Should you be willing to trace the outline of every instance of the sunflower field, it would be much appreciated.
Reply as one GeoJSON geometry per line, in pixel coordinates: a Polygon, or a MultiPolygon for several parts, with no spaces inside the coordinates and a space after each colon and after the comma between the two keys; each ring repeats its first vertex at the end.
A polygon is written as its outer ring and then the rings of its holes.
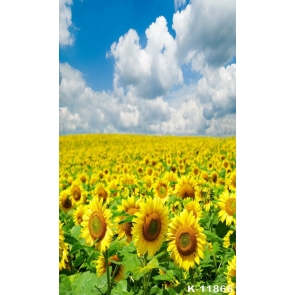
{"type": "Polygon", "coordinates": [[[236,294],[236,137],[206,137],[123,135],[96,134],[59,136],[59,294],[64,295],[111,294],[115,295],[148,294],[166,295],[171,294],[236,294]]]}

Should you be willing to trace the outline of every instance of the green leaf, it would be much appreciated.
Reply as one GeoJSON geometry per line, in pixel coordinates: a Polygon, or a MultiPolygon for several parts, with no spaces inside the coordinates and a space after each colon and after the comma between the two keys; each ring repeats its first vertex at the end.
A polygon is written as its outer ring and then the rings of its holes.
{"type": "Polygon", "coordinates": [[[78,240],[80,235],[81,230],[81,226],[79,225],[77,226],[73,226],[70,232],[71,232],[72,237],[73,237],[78,240]]]}
{"type": "Polygon", "coordinates": [[[224,241],[220,238],[215,234],[209,231],[205,230],[203,232],[206,236],[208,241],[214,242],[215,241],[224,241]]]}
{"type": "Polygon", "coordinates": [[[126,223],[131,222],[132,222],[132,221],[135,216],[136,215],[129,215],[129,216],[121,220],[118,224],[126,223]]]}
{"type": "Polygon", "coordinates": [[[217,253],[218,252],[220,248],[219,247],[219,243],[217,242],[213,242],[212,249],[214,253],[217,253]]]}
{"type": "Polygon", "coordinates": [[[236,276],[232,276],[234,277],[231,277],[232,282],[236,283],[236,276]]]}
{"type": "Polygon", "coordinates": [[[88,272],[83,273],[83,274],[73,281],[72,285],[72,289],[77,293],[75,294],[82,294],[89,295],[94,294],[97,292],[96,288],[97,282],[97,278],[96,274],[88,272]]]}
{"type": "Polygon", "coordinates": [[[59,276],[59,294],[61,295],[65,295],[70,291],[72,290],[71,285],[71,281],[70,283],[69,277],[63,274],[59,276]]]}
{"type": "Polygon", "coordinates": [[[82,245],[78,242],[76,242],[72,247],[70,251],[70,254],[72,254],[78,251],[79,250],[84,248],[84,245],[82,245]]]}

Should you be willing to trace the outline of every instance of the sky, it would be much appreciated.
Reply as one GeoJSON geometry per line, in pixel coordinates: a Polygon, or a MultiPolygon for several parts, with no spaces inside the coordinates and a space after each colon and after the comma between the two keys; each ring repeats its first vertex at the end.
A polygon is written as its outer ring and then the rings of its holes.
{"type": "Polygon", "coordinates": [[[152,0],[148,1],[128,0],[123,1],[113,0],[59,0],[59,134],[94,133],[115,133],[224,136],[236,134],[236,0],[230,0],[152,0]]]}

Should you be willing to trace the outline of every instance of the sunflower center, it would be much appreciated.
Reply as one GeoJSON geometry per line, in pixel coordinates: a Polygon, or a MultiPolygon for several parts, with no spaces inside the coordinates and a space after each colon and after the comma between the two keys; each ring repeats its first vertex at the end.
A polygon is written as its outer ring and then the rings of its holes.
{"type": "Polygon", "coordinates": [[[99,200],[100,198],[104,198],[103,199],[105,202],[107,198],[107,194],[106,191],[102,188],[100,188],[97,193],[98,195],[99,200]]]}
{"type": "Polygon", "coordinates": [[[158,191],[160,198],[165,198],[167,194],[167,187],[165,185],[161,185],[159,189],[158,190],[158,191]]]}
{"type": "Polygon", "coordinates": [[[89,231],[91,236],[94,240],[99,239],[99,240],[103,238],[105,236],[106,230],[106,224],[105,219],[101,212],[100,211],[96,211],[90,216],[89,223],[89,231]]]}
{"type": "Polygon", "coordinates": [[[151,214],[145,217],[145,220],[143,226],[143,234],[144,238],[148,241],[153,241],[157,239],[161,230],[161,220],[157,213],[151,213],[151,214]]]}
{"type": "MultiPolygon", "coordinates": [[[[132,237],[131,231],[133,226],[132,222],[127,222],[129,223],[124,223],[123,225],[123,229],[126,235],[126,236],[130,236],[132,237]]],[[[138,210],[137,208],[131,208],[126,212],[130,215],[134,215],[133,214],[139,211],[138,210]]]]}
{"type": "Polygon", "coordinates": [[[215,184],[217,180],[217,174],[213,174],[212,179],[212,180],[215,184]]]}
{"type": "Polygon", "coordinates": [[[73,196],[76,201],[80,200],[81,196],[81,192],[80,188],[76,187],[73,189],[73,196]]]}
{"type": "Polygon", "coordinates": [[[82,221],[82,216],[78,216],[77,219],[78,223],[80,224],[82,221]]]}
{"type": "Polygon", "coordinates": [[[226,202],[225,209],[227,213],[231,216],[236,212],[236,199],[234,198],[229,198],[226,202]]]}
{"type": "Polygon", "coordinates": [[[194,198],[194,194],[195,192],[193,187],[191,186],[193,185],[187,184],[183,184],[180,189],[179,194],[183,199],[186,198],[194,198]]]}
{"type": "Polygon", "coordinates": [[[71,200],[67,197],[63,202],[63,204],[64,208],[68,208],[67,209],[71,207],[72,205],[72,204],[71,200]]]}
{"type": "Polygon", "coordinates": [[[196,252],[197,248],[197,241],[196,236],[194,232],[190,227],[186,226],[181,226],[178,230],[176,234],[176,246],[179,253],[185,256],[188,256],[196,252]]]}

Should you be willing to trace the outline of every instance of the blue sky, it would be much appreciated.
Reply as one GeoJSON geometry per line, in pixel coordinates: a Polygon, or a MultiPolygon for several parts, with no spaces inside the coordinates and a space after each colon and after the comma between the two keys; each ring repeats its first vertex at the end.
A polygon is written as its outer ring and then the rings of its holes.
{"type": "Polygon", "coordinates": [[[79,133],[131,133],[197,135],[234,135],[236,128],[236,4],[234,0],[226,0],[221,2],[217,0],[156,0],[148,1],[128,0],[124,1],[68,0],[60,0],[59,39],[60,84],[59,88],[60,120],[60,134],[79,133]]]}

